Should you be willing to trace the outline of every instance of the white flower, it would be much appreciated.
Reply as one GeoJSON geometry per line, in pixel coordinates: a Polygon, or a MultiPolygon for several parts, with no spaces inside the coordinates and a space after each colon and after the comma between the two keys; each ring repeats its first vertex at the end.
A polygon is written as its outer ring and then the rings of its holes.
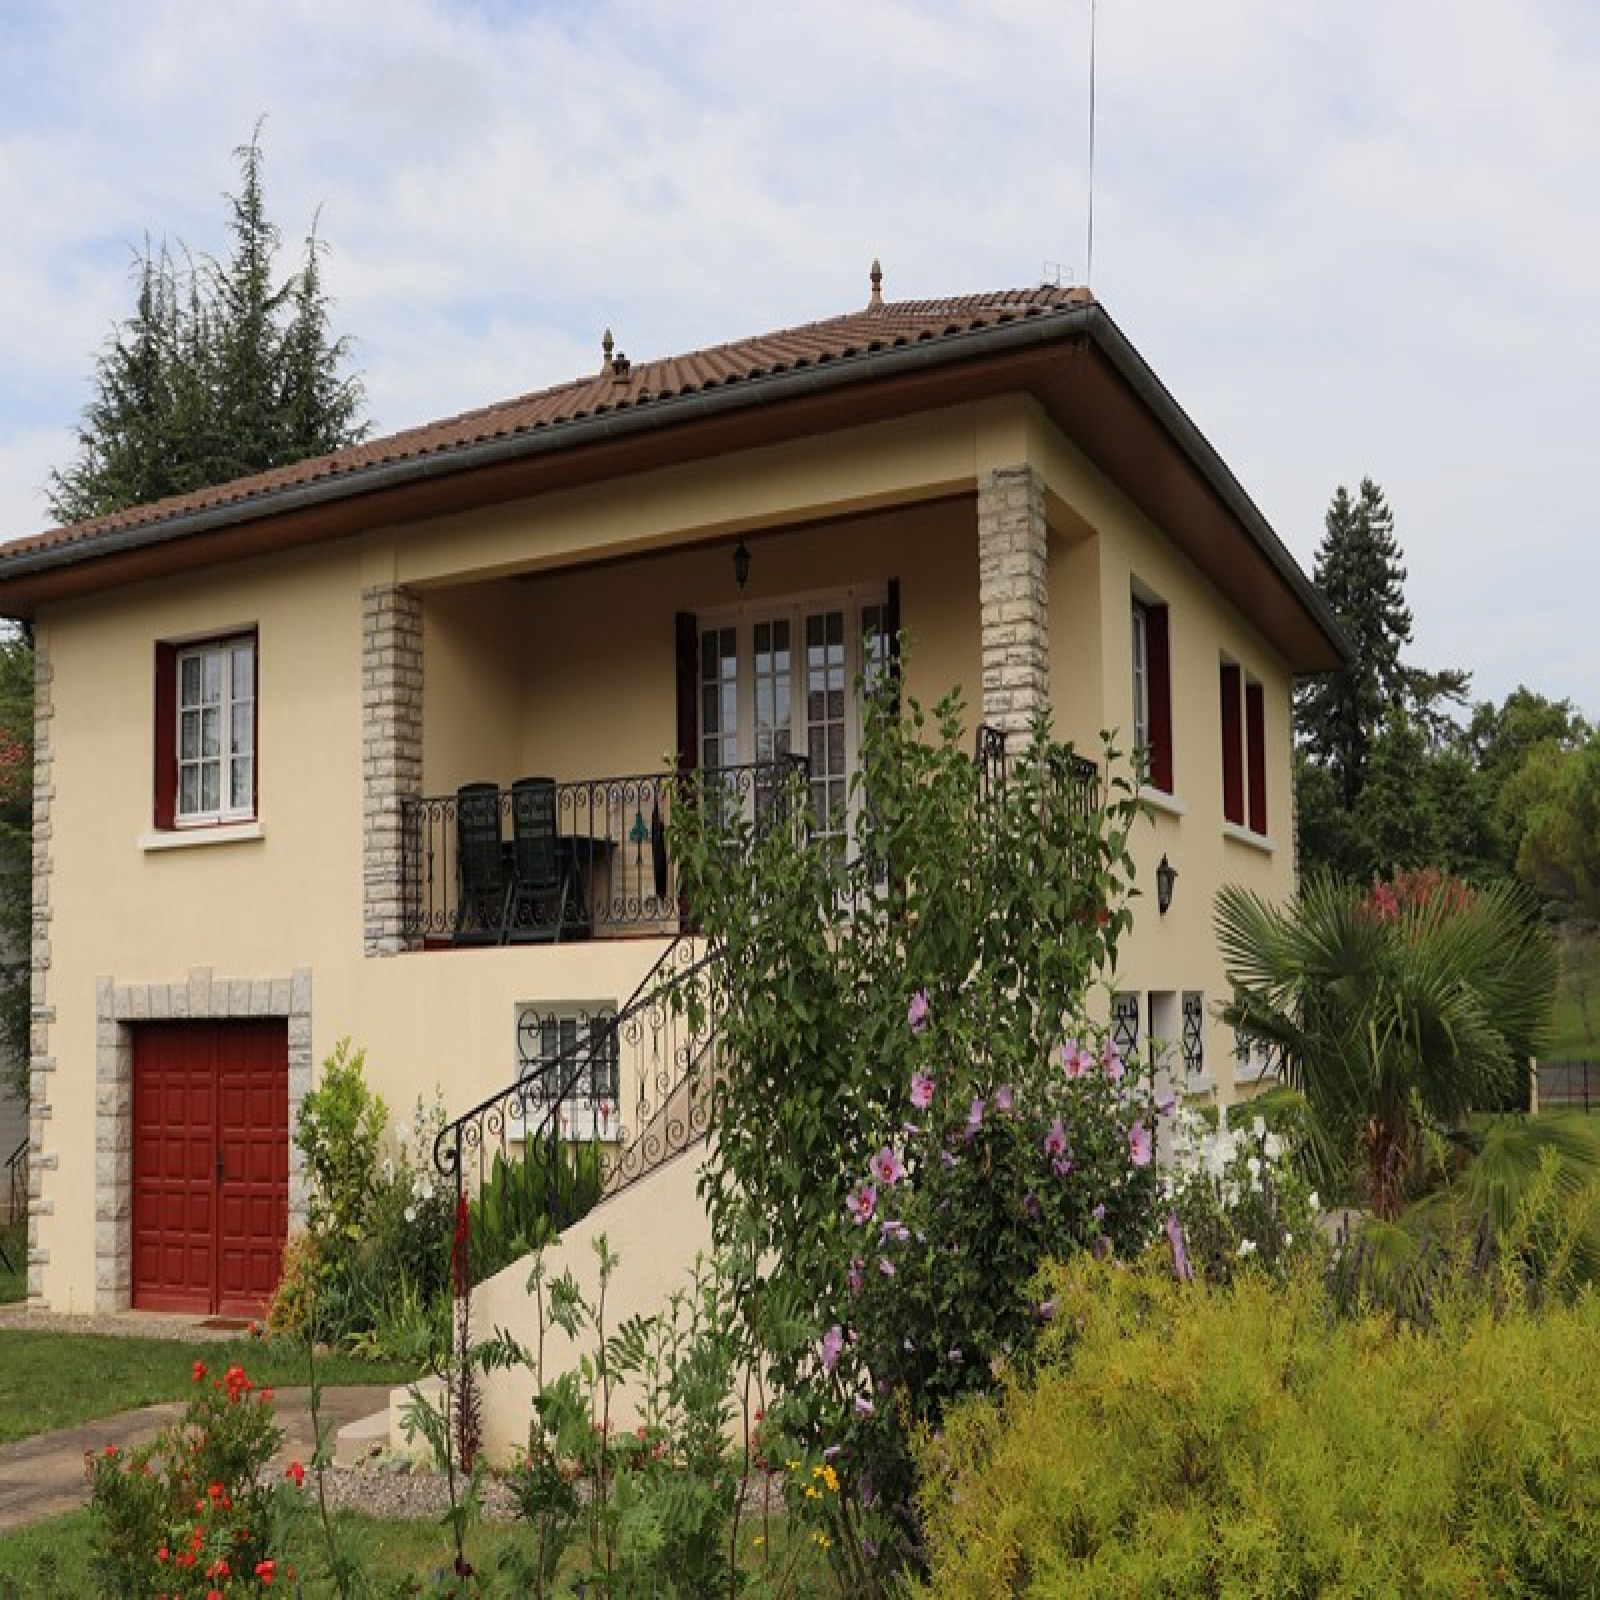
{"type": "Polygon", "coordinates": [[[382,1167],[383,1175],[386,1182],[392,1182],[395,1174],[395,1168],[393,1160],[389,1158],[385,1158],[382,1167]]]}
{"type": "Polygon", "coordinates": [[[1293,1236],[1291,1232],[1285,1231],[1284,1236],[1284,1244],[1286,1248],[1293,1245],[1293,1236]]]}
{"type": "Polygon", "coordinates": [[[1252,1240],[1242,1239],[1238,1245],[1237,1254],[1240,1259],[1245,1259],[1256,1252],[1257,1246],[1252,1240]]]}
{"type": "Polygon", "coordinates": [[[408,1147],[412,1134],[410,1124],[403,1122],[397,1125],[396,1132],[397,1140],[402,1148],[408,1147]]]}
{"type": "Polygon", "coordinates": [[[430,1180],[424,1178],[419,1187],[419,1194],[422,1201],[427,1202],[434,1198],[434,1191],[430,1180]]]}
{"type": "Polygon", "coordinates": [[[1258,1140],[1263,1139],[1266,1133],[1266,1125],[1263,1118],[1258,1115],[1253,1118],[1251,1127],[1254,1138],[1258,1140]]]}
{"type": "Polygon", "coordinates": [[[1275,1134],[1269,1132],[1263,1141],[1262,1147],[1265,1157],[1269,1160],[1275,1162],[1280,1158],[1283,1148],[1281,1139],[1275,1134]]]}
{"type": "Polygon", "coordinates": [[[413,1205],[408,1205],[403,1212],[404,1220],[409,1224],[414,1224],[417,1217],[416,1207],[413,1205]]]}
{"type": "Polygon", "coordinates": [[[1320,1211],[1320,1199],[1317,1191],[1313,1190],[1308,1194],[1308,1205],[1310,1210],[1314,1213],[1320,1211]]]}
{"type": "Polygon", "coordinates": [[[1246,1163],[1246,1168],[1253,1187],[1260,1187],[1262,1164],[1258,1157],[1250,1156],[1246,1163]]]}

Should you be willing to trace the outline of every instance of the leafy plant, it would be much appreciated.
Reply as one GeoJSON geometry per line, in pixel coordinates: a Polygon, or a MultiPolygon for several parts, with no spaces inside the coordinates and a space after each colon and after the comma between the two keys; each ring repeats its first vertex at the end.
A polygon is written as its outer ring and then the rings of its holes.
{"type": "Polygon", "coordinates": [[[1144,1239],[1154,1182],[1130,1165],[1132,1127],[1153,1136],[1150,1110],[1108,1072],[1085,1019],[1128,925],[1132,869],[1126,846],[1138,804],[1111,745],[1097,770],[1039,727],[976,761],[968,755],[959,699],[951,696],[929,715],[886,682],[865,699],[861,763],[852,794],[853,856],[803,825],[813,802],[803,782],[739,815],[712,778],[674,812],[674,854],[688,905],[724,961],[707,969],[716,992],[689,1001],[714,1008],[719,1019],[717,1132],[702,1185],[719,1245],[731,1245],[753,1216],[764,1279],[810,1327],[802,1341],[763,1337],[783,1404],[769,1423],[794,1438],[794,1458],[817,1466],[825,1449],[842,1490],[825,1498],[834,1522],[819,1528],[852,1592],[868,1592],[916,1548],[904,1434],[968,1386],[987,1384],[990,1360],[1022,1359],[1036,1319],[1023,1287],[1045,1255],[1104,1238],[1120,1246],[1144,1239]],[[1087,1040],[1094,1080],[1067,1086],[1060,1049],[1087,1040]],[[874,1179],[878,1209],[863,1203],[870,1163],[886,1160],[905,1170],[904,1182],[874,1179]],[[867,1540],[879,1539],[882,1562],[867,1561],[867,1540]]]}
{"type": "Polygon", "coordinates": [[[484,1281],[507,1265],[548,1245],[564,1230],[587,1213],[599,1199],[601,1190],[601,1146],[597,1140],[574,1144],[553,1133],[547,1138],[530,1138],[516,1154],[496,1150],[487,1179],[470,1203],[471,1274],[474,1284],[484,1281]]]}
{"type": "Polygon", "coordinates": [[[1454,1275],[1430,1332],[1397,1327],[1385,1313],[1337,1317],[1317,1277],[1301,1275],[1282,1287],[1253,1272],[1226,1286],[1178,1283],[1162,1263],[1134,1271],[1082,1258],[1051,1271],[1046,1287],[1060,1309],[1041,1341],[1038,1368],[991,1399],[968,1400],[919,1438],[920,1498],[932,1556],[925,1594],[1106,1595],[1138,1594],[1579,1594],[1600,1586],[1600,1387],[1586,1353],[1600,1334],[1600,1304],[1593,1297],[1536,1312],[1516,1302],[1490,1307],[1467,1271],[1454,1275]]]}
{"type": "Polygon", "coordinates": [[[95,1511],[95,1571],[105,1593],[204,1596],[222,1591],[257,1593],[270,1586],[277,1575],[276,1539],[282,1514],[281,1487],[264,1483],[262,1475],[283,1434],[273,1420],[273,1391],[256,1387],[238,1364],[216,1379],[198,1359],[193,1365],[193,1390],[181,1421],[149,1445],[126,1455],[112,1445],[91,1459],[92,1504],[95,1511]]]}
{"type": "Polygon", "coordinates": [[[673,1294],[661,1315],[608,1326],[605,1302],[619,1261],[603,1235],[596,1242],[595,1292],[588,1298],[569,1270],[551,1279],[541,1256],[536,1258],[527,1286],[535,1301],[536,1342],[531,1351],[502,1333],[479,1348],[479,1358],[490,1367],[521,1365],[534,1374],[535,1390],[528,1445],[508,1476],[522,1516],[537,1530],[532,1559],[511,1558],[524,1593],[551,1595],[558,1565],[582,1535],[588,1556],[580,1581],[604,1594],[701,1595],[737,1591],[743,1584],[737,1537],[739,1511],[753,1465],[748,1447],[738,1458],[729,1449],[728,1433],[738,1419],[749,1440],[750,1410],[736,1420],[732,1394],[755,1357],[741,1303],[754,1289],[752,1258],[746,1252],[697,1261],[690,1284],[673,1294]],[[556,1373],[547,1368],[547,1336],[554,1328],[583,1350],[576,1367],[556,1373]],[[614,1427],[615,1395],[622,1384],[633,1388],[641,1421],[631,1434],[614,1427]]]}
{"type": "Polygon", "coordinates": [[[1311,1152],[1320,1186],[1337,1193],[1356,1180],[1376,1214],[1391,1221],[1399,1215],[1427,1127],[1454,1128],[1473,1111],[1499,1104],[1525,1079],[1552,1007],[1556,973],[1554,950],[1527,892],[1503,881],[1480,888],[1402,881],[1367,893],[1329,878],[1316,878],[1282,909],[1237,886],[1225,886],[1217,896],[1217,936],[1234,991],[1224,1019],[1282,1054],[1287,1081],[1305,1096],[1311,1152]]]}
{"type": "Polygon", "coordinates": [[[388,1112],[381,1098],[370,1090],[364,1079],[365,1050],[351,1050],[349,1038],[342,1038],[323,1066],[318,1082],[301,1103],[294,1140],[305,1157],[311,1185],[308,1219],[311,1232],[322,1237],[357,1243],[362,1238],[377,1185],[379,1150],[388,1112]]]}
{"type": "Polygon", "coordinates": [[[1246,1265],[1281,1280],[1304,1263],[1322,1258],[1325,1241],[1318,1222],[1319,1196],[1311,1189],[1296,1155],[1300,1140],[1297,1116],[1291,1132],[1279,1133],[1253,1104],[1236,1109],[1231,1119],[1225,1109],[1215,1127],[1196,1110],[1179,1109],[1172,1130],[1172,1160],[1163,1181],[1171,1206],[1166,1231],[1178,1277],[1198,1274],[1208,1281],[1224,1283],[1246,1265]]]}

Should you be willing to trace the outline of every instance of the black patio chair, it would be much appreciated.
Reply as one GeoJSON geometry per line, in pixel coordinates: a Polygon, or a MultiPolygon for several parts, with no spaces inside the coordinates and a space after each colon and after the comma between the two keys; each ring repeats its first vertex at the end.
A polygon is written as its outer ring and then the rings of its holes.
{"type": "Polygon", "coordinates": [[[575,860],[561,849],[556,826],[556,783],[550,778],[524,778],[512,785],[513,858],[514,873],[507,926],[508,937],[515,942],[555,940],[588,930],[579,895],[575,860]]]}
{"type": "Polygon", "coordinates": [[[457,792],[457,858],[458,904],[454,941],[457,945],[504,943],[515,882],[508,870],[502,837],[500,791],[496,784],[477,782],[461,786],[457,792]]]}

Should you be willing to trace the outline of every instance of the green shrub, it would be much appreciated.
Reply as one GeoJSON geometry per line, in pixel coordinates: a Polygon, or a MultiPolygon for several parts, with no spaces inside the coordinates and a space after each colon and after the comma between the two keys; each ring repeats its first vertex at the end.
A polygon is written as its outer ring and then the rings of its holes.
{"type": "Polygon", "coordinates": [[[1600,1300],[1533,1311],[1515,1300],[1498,1315],[1464,1284],[1427,1334],[1378,1315],[1338,1319],[1318,1281],[1303,1275],[1282,1288],[1251,1272],[1227,1287],[1177,1284],[1164,1263],[1134,1271],[1082,1260],[1052,1270],[1046,1287],[1059,1308],[1030,1381],[1012,1383],[1000,1400],[973,1399],[949,1413],[943,1433],[919,1439],[920,1497],[932,1566],[925,1593],[1407,1595],[1596,1593],[1600,1586],[1600,1381],[1591,1354],[1600,1342],[1600,1300]]]}
{"type": "Polygon", "coordinates": [[[167,1594],[179,1597],[263,1592],[280,1575],[276,1552],[287,1486],[266,1481],[266,1467],[284,1434],[275,1422],[272,1391],[256,1388],[239,1365],[215,1379],[198,1359],[193,1366],[193,1390],[182,1420],[149,1444],[126,1455],[113,1445],[91,1458],[94,1568],[103,1593],[121,1595],[167,1594]]]}
{"type": "Polygon", "coordinates": [[[268,1321],[279,1331],[308,1331],[330,1344],[348,1343],[362,1354],[411,1356],[443,1314],[449,1295],[454,1189],[440,1181],[433,1165],[433,1146],[444,1120],[442,1104],[418,1101],[412,1115],[396,1124],[390,1141],[387,1106],[364,1082],[365,1051],[352,1051],[346,1038],[324,1064],[321,1080],[302,1105],[294,1137],[306,1160],[311,1189],[306,1236],[290,1243],[268,1321]]]}
{"type": "Polygon", "coordinates": [[[597,1140],[575,1145],[554,1137],[528,1140],[517,1153],[496,1152],[487,1179],[470,1205],[470,1273],[476,1285],[511,1263],[548,1245],[567,1227],[585,1215],[599,1199],[601,1186],[601,1148],[597,1140]]]}
{"type": "Polygon", "coordinates": [[[351,1051],[349,1038],[343,1038],[323,1065],[320,1080],[301,1103],[294,1140],[305,1156],[311,1185],[309,1224],[313,1234],[356,1241],[362,1238],[376,1184],[379,1148],[387,1118],[386,1106],[364,1082],[365,1050],[351,1051]]]}

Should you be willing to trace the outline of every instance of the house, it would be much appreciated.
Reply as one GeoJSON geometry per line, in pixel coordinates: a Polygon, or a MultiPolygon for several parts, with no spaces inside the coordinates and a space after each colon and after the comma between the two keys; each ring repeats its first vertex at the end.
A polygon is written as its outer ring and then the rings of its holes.
{"type": "MultiPolygon", "coordinates": [[[[1148,750],[1152,823],[1133,840],[1144,899],[1118,975],[1115,1022],[1129,1049],[1155,1040],[1186,1089],[1230,1100],[1259,1071],[1214,1016],[1224,978],[1210,929],[1213,890],[1226,879],[1281,897],[1294,886],[1290,721],[1292,679],[1339,665],[1344,647],[1331,615],[1230,472],[1100,304],[1084,290],[1047,287],[914,303],[885,301],[875,265],[867,306],[821,323],[634,365],[606,339],[595,370],[573,382],[296,465],[0,547],[0,613],[29,622],[38,648],[29,1297],[60,1309],[258,1310],[305,1197],[289,1130],[318,1063],[348,1034],[368,1049],[371,1078],[393,1108],[441,1090],[452,1114],[502,1090],[531,1059],[580,1046],[590,1019],[624,1005],[675,941],[679,911],[658,825],[674,791],[663,762],[724,768],[757,805],[780,767],[803,755],[820,825],[843,829],[858,725],[852,682],[900,627],[915,640],[906,688],[925,702],[964,684],[974,723],[1015,732],[1048,705],[1058,734],[1093,752],[1105,727],[1148,750]],[[1151,891],[1163,859],[1178,875],[1167,910],[1151,891]]],[[[639,1089],[601,1062],[574,1119],[605,1132],[639,1089]]]]}

